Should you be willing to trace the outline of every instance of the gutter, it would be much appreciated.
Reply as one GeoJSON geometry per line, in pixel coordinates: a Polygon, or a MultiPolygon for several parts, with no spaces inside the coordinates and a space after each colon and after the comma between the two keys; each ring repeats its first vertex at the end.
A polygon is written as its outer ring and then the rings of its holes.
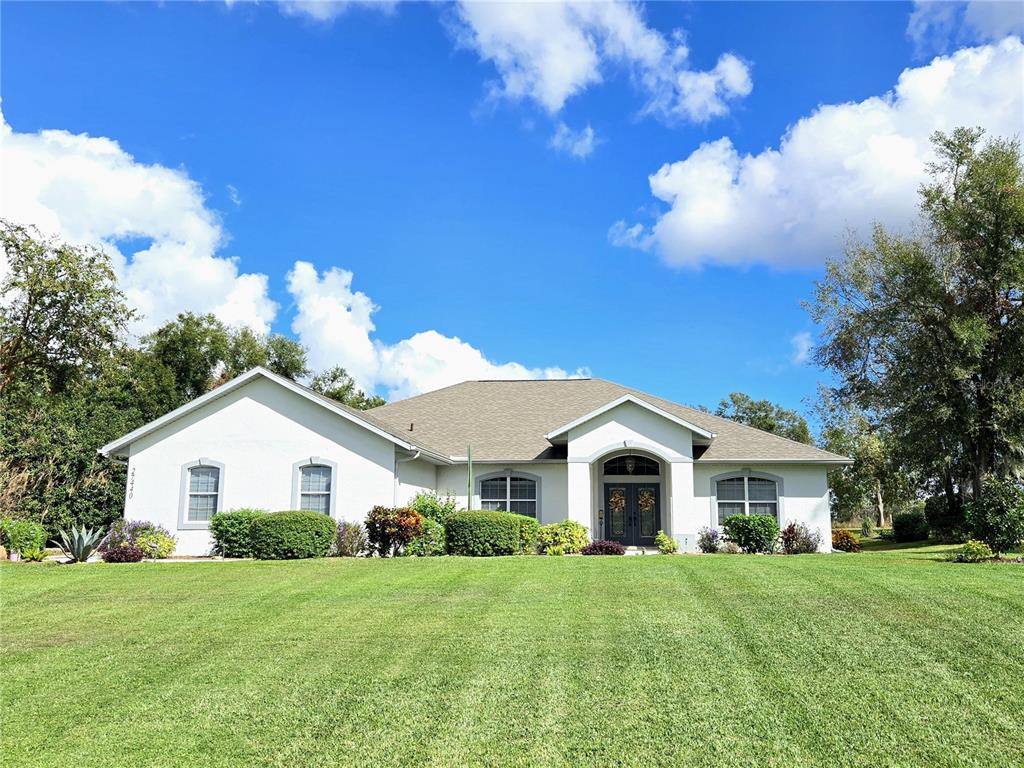
{"type": "Polygon", "coordinates": [[[416,448],[414,455],[408,457],[400,458],[396,455],[394,465],[393,508],[398,506],[397,498],[400,483],[399,478],[399,464],[417,460],[422,455],[422,450],[416,448]]]}

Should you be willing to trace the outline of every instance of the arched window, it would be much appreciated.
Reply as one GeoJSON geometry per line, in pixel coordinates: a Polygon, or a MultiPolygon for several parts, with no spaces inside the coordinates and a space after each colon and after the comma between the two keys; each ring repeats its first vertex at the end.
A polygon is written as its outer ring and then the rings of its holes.
{"type": "Polygon", "coordinates": [[[299,508],[304,511],[311,511],[330,515],[331,509],[332,479],[332,468],[324,465],[314,464],[300,467],[300,503],[299,508]]]}
{"type": "Polygon", "coordinates": [[[510,472],[497,475],[486,476],[480,480],[479,487],[481,508],[485,510],[501,510],[538,518],[538,484],[537,479],[510,472]]]}
{"type": "Polygon", "coordinates": [[[217,513],[220,481],[220,470],[216,467],[197,466],[189,469],[189,493],[187,515],[187,522],[208,522],[213,515],[217,513]]]}
{"type": "Polygon", "coordinates": [[[658,476],[660,472],[660,466],[658,461],[642,456],[625,455],[612,458],[604,463],[604,475],[619,476],[658,476]]]}
{"type": "Polygon", "coordinates": [[[778,487],[776,481],[766,478],[747,476],[738,476],[716,480],[717,519],[720,526],[726,518],[735,515],[764,515],[778,518],[778,487]]]}

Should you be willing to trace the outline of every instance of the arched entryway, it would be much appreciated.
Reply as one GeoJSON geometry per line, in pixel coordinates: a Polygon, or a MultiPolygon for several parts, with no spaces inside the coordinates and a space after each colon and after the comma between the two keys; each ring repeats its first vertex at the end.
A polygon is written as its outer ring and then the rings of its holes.
{"type": "Polygon", "coordinates": [[[659,458],[637,451],[624,451],[603,457],[597,462],[600,479],[599,488],[600,520],[603,538],[619,542],[625,546],[654,547],[656,533],[663,528],[664,503],[663,484],[664,468],[659,458]]]}

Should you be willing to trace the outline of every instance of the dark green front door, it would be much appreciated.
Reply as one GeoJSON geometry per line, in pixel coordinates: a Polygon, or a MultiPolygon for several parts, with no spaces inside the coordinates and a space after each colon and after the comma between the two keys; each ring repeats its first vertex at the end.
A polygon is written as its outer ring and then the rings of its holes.
{"type": "Polygon", "coordinates": [[[605,483],[605,538],[616,541],[626,546],[653,546],[655,537],[661,526],[659,485],[643,483],[605,483]]]}

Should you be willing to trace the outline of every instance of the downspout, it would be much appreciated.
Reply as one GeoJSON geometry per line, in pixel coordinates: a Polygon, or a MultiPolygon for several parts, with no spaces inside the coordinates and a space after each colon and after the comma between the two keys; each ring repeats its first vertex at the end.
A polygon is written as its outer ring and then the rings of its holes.
{"type": "Polygon", "coordinates": [[[417,449],[414,455],[410,456],[411,457],[399,458],[396,454],[394,465],[394,477],[393,500],[393,507],[398,507],[397,499],[399,487],[399,469],[398,465],[405,462],[414,461],[420,457],[422,450],[417,449]]]}

